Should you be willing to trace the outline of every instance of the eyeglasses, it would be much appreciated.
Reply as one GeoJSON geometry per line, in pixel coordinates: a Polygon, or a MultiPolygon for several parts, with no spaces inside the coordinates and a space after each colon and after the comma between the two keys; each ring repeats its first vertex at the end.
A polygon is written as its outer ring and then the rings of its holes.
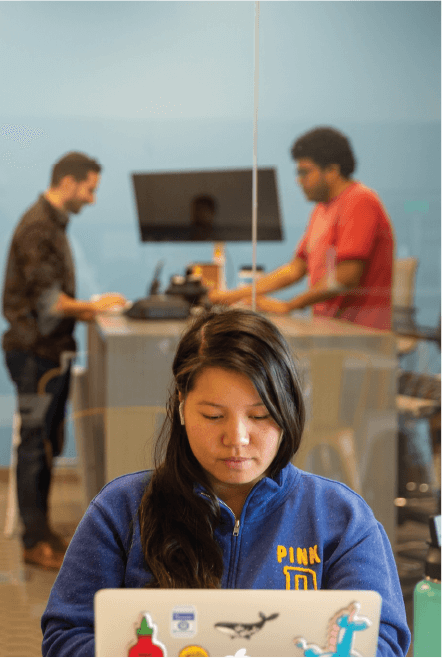
{"type": "Polygon", "coordinates": [[[305,177],[313,171],[313,169],[311,168],[307,169],[303,168],[299,168],[296,172],[296,176],[299,178],[303,178],[305,177]]]}

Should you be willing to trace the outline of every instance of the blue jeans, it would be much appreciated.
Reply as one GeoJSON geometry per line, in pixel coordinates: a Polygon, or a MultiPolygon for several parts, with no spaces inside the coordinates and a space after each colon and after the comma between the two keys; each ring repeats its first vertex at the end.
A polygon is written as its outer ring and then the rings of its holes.
{"type": "Polygon", "coordinates": [[[48,499],[51,481],[52,459],[62,452],[64,440],[64,425],[65,409],[69,391],[70,366],[63,375],[58,372],[59,364],[40,357],[30,352],[18,351],[5,352],[6,365],[17,390],[21,427],[20,432],[21,440],[17,454],[17,491],[19,511],[24,525],[23,542],[25,548],[31,548],[39,541],[48,539],[50,532],[48,517],[48,499]]]}

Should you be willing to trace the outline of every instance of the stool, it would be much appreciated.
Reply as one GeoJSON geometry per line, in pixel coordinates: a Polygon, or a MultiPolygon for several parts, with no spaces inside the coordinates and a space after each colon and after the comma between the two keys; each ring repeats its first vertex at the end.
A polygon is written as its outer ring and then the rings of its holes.
{"type": "Polygon", "coordinates": [[[11,538],[18,532],[19,523],[18,502],[17,498],[16,483],[17,450],[21,440],[20,435],[20,427],[21,423],[19,411],[15,411],[13,416],[12,433],[11,450],[9,472],[6,511],[6,517],[4,529],[4,537],[11,538]]]}

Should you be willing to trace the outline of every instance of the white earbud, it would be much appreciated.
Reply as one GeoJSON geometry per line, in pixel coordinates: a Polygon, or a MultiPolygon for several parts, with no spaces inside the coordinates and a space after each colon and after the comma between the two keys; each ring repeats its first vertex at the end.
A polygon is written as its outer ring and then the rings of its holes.
{"type": "Polygon", "coordinates": [[[179,404],[179,413],[181,424],[182,425],[184,426],[185,424],[184,413],[183,411],[184,401],[181,401],[179,404]]]}

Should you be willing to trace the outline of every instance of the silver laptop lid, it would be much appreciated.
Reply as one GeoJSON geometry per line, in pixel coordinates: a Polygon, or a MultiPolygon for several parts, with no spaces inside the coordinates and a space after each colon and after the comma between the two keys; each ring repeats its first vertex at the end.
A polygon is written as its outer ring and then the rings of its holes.
{"type": "Polygon", "coordinates": [[[297,591],[289,590],[198,590],[194,589],[166,590],[132,589],[106,589],[96,593],[94,602],[95,616],[95,656],[234,656],[238,658],[249,656],[376,656],[381,601],[378,592],[346,590],[297,591]]]}

